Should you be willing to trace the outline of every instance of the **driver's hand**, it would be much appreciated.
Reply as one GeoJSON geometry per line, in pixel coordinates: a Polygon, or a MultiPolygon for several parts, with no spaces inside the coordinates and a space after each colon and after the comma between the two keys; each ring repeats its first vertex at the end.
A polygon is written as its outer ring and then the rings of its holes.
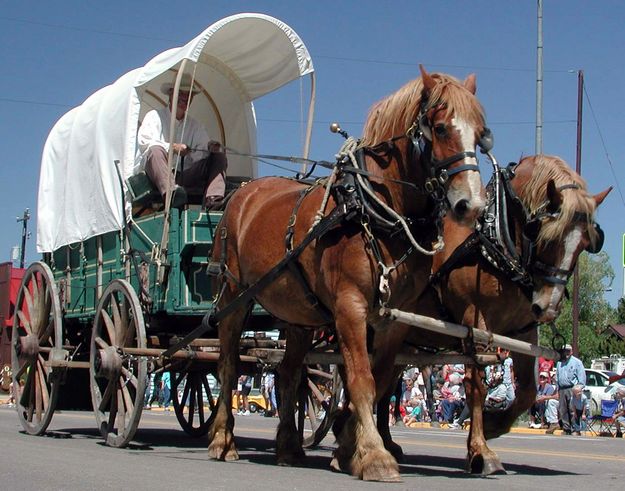
{"type": "Polygon", "coordinates": [[[185,144],[179,143],[175,143],[174,142],[173,147],[174,152],[182,156],[183,156],[187,155],[190,151],[189,147],[185,144]]]}

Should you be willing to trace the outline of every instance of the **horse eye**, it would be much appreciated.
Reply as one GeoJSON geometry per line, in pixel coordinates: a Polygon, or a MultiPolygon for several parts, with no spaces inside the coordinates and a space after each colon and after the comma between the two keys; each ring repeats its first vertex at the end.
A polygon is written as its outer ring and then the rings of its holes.
{"type": "Polygon", "coordinates": [[[447,135],[447,129],[445,125],[443,124],[438,124],[434,126],[434,132],[438,138],[445,138],[447,135]]]}

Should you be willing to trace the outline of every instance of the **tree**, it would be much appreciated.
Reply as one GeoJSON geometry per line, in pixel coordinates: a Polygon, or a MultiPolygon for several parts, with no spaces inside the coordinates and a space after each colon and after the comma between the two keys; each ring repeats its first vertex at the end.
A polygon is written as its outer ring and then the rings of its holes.
{"type": "MultiPolygon", "coordinates": [[[[615,340],[608,329],[609,325],[617,322],[617,313],[604,298],[605,289],[612,284],[614,273],[609,261],[608,253],[602,252],[593,256],[585,252],[579,256],[578,265],[580,278],[579,299],[579,354],[585,365],[589,365],[591,359],[612,353],[625,352],[625,343],[615,340]]],[[[556,321],[556,327],[569,344],[572,339],[572,298],[565,298],[562,306],[560,315],[556,321]]],[[[551,346],[551,332],[549,328],[541,327],[541,344],[551,346]]],[[[572,293],[573,283],[572,276],[568,285],[568,290],[572,293]]]]}
{"type": "Polygon", "coordinates": [[[617,323],[620,324],[625,324],[625,298],[621,297],[618,302],[617,309],[617,323]]]}

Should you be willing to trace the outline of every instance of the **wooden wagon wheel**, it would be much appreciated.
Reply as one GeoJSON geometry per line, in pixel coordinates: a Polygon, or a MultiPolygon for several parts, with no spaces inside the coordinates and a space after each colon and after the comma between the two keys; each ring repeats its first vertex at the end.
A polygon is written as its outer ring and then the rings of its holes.
{"type": "Polygon", "coordinates": [[[12,374],[18,417],[27,434],[42,435],[49,425],[56,406],[61,383],[60,379],[50,366],[49,362],[56,353],[60,353],[62,348],[62,318],[59,298],[52,271],[44,262],[35,262],[26,270],[17,295],[11,344],[12,362],[12,374]]]}
{"type": "Polygon", "coordinates": [[[139,300],[131,285],[127,281],[118,279],[111,282],[104,291],[97,306],[91,340],[90,359],[90,381],[92,402],[98,426],[108,445],[115,447],[124,447],[132,438],[138,426],[144,403],[147,368],[146,357],[125,355],[122,348],[146,348],[146,340],[144,320],[139,300]]]}
{"type": "Polygon", "coordinates": [[[335,365],[331,365],[325,370],[321,370],[317,367],[309,367],[305,382],[304,390],[306,405],[306,419],[303,412],[298,413],[298,426],[302,429],[307,425],[311,434],[303,439],[303,448],[312,448],[318,445],[325,437],[331,428],[342,401],[343,385],[338,369],[335,365]],[[320,378],[327,381],[320,386],[314,381],[320,378]]]}
{"type": "Polygon", "coordinates": [[[209,425],[210,415],[214,409],[215,405],[207,377],[209,373],[203,370],[191,370],[177,373],[172,371],[172,381],[173,403],[176,416],[183,430],[191,436],[198,437],[206,435],[209,429],[209,425]]]}

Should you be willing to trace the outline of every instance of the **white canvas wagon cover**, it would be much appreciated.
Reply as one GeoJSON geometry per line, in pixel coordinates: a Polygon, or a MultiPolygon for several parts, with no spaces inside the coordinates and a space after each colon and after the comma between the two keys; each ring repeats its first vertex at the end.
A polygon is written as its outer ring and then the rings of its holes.
{"type": "MultiPolygon", "coordinates": [[[[206,126],[212,138],[242,153],[252,154],[256,152],[256,123],[252,101],[314,70],[309,52],[299,37],[289,26],[274,18],[260,14],[238,14],[216,22],[184,46],[163,52],[148,62],[145,66],[126,73],[112,84],[97,91],[82,104],[62,116],[52,129],[44,146],[40,175],[38,198],[37,247],[39,252],[51,252],[63,246],[81,241],[97,235],[123,228],[126,204],[123,199],[122,182],[114,162],[118,159],[123,182],[136,171],[136,137],[138,127],[147,110],[164,106],[167,98],[160,91],[162,83],[174,81],[179,69],[192,74],[202,91],[194,99],[189,114],[206,126]]],[[[256,167],[251,158],[229,155],[229,175],[256,177],[256,167]]]]}

